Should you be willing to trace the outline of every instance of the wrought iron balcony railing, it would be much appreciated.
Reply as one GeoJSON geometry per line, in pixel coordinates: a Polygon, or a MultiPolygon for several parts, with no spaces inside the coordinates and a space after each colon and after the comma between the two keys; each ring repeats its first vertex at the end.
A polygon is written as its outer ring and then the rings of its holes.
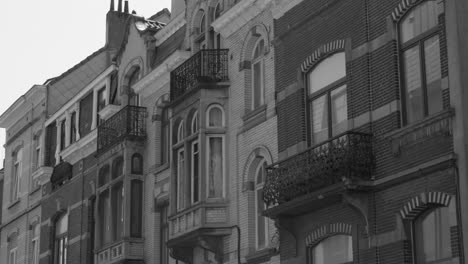
{"type": "Polygon", "coordinates": [[[170,91],[171,101],[173,101],[201,83],[208,82],[223,82],[228,81],[228,49],[214,49],[210,50],[202,50],[196,53],[181,65],[171,72],[171,77],[170,84],[171,86],[170,91]]]}
{"type": "Polygon", "coordinates": [[[357,132],[347,132],[325,142],[308,149],[301,153],[287,159],[271,165],[267,169],[267,176],[264,188],[264,200],[267,205],[279,204],[290,201],[307,194],[343,181],[364,180],[369,180],[374,166],[372,151],[372,139],[371,135],[357,132]]]}
{"type": "Polygon", "coordinates": [[[145,107],[141,107],[128,105],[115,114],[107,120],[102,123],[98,128],[97,147],[97,152],[101,153],[107,150],[116,144],[126,139],[139,140],[146,138],[146,122],[147,112],[145,107]]]}

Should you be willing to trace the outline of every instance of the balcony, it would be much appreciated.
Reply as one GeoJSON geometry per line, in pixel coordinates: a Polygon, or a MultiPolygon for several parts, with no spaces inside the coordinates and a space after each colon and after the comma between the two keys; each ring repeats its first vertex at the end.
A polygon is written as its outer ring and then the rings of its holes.
{"type": "Polygon", "coordinates": [[[124,263],[124,260],[132,259],[133,260],[141,260],[145,257],[143,256],[144,248],[143,242],[141,239],[137,240],[126,239],[115,243],[97,251],[96,252],[95,259],[95,263],[99,264],[120,263],[124,263]]]}
{"type": "Polygon", "coordinates": [[[372,150],[372,136],[368,134],[353,132],[347,132],[325,142],[308,149],[301,153],[280,162],[273,164],[267,168],[267,176],[264,188],[264,200],[267,205],[280,205],[297,199],[312,193],[340,183],[354,184],[363,180],[370,180],[374,164],[372,150]]]}
{"type": "Polygon", "coordinates": [[[170,86],[171,84],[170,95],[171,101],[174,101],[183,95],[199,86],[200,85],[206,83],[213,83],[226,82],[229,80],[228,75],[228,49],[214,49],[212,50],[202,50],[196,53],[181,65],[171,72],[170,86]]]}
{"type": "Polygon", "coordinates": [[[106,151],[115,145],[125,140],[142,140],[146,139],[146,122],[147,112],[145,107],[141,107],[128,105],[119,111],[107,120],[102,123],[98,128],[97,149],[98,155],[106,151]]]}

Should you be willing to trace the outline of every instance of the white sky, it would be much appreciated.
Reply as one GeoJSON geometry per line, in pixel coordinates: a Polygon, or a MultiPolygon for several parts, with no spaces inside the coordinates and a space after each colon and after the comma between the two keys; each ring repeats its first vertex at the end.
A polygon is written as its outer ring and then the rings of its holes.
{"type": "MultiPolygon", "coordinates": [[[[47,79],[58,76],[82,60],[105,44],[105,18],[110,5],[110,0],[16,0],[12,1],[1,1],[2,14],[0,18],[0,77],[2,81],[0,87],[0,115],[17,99],[35,84],[43,84],[47,79]]],[[[170,9],[171,0],[129,0],[129,11],[135,10],[139,16],[149,17],[164,8],[170,9]]],[[[4,146],[5,137],[4,129],[0,129],[0,146],[4,146]]],[[[4,149],[0,147],[0,169],[3,165],[4,149]]],[[[114,0],[116,9],[118,0],[114,0]]]]}

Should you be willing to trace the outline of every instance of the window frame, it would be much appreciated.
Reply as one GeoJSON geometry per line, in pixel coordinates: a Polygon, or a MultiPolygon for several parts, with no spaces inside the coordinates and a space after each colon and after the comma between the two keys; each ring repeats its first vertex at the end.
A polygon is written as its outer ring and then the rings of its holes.
{"type": "Polygon", "coordinates": [[[250,106],[252,111],[257,109],[261,107],[265,104],[265,62],[264,58],[265,52],[265,47],[262,48],[263,52],[256,57],[255,58],[255,53],[261,42],[263,41],[263,47],[265,44],[265,39],[261,37],[255,42],[252,52],[251,67],[252,82],[251,85],[251,104],[250,106]],[[257,64],[259,64],[260,78],[259,76],[260,83],[259,92],[260,96],[259,105],[255,105],[256,98],[255,96],[255,92],[257,88],[255,84],[255,73],[256,75],[255,66],[257,64]]]}
{"type": "MultiPolygon", "coordinates": [[[[259,206],[258,201],[258,191],[263,190],[265,182],[267,162],[265,159],[262,159],[257,166],[255,170],[255,186],[254,190],[255,202],[255,244],[257,251],[268,247],[268,240],[269,236],[268,229],[269,231],[268,224],[268,220],[265,216],[259,217],[260,214],[258,206],[259,206]],[[259,222],[261,218],[264,223],[264,241],[265,245],[261,246],[259,244],[259,222]],[[258,178],[260,170],[264,170],[263,173],[263,178],[261,183],[258,183],[258,178]]],[[[266,205],[263,201],[263,208],[262,213],[267,207],[266,205]]]]}
{"type": "Polygon", "coordinates": [[[18,200],[19,200],[20,196],[21,186],[22,171],[23,155],[23,148],[21,147],[15,151],[13,155],[13,163],[12,170],[13,168],[12,175],[10,185],[10,202],[13,203],[18,200]]]}
{"type": "Polygon", "coordinates": [[[226,185],[227,187],[226,178],[226,148],[225,135],[223,134],[207,134],[206,137],[206,199],[210,200],[223,199],[226,197],[226,185]],[[221,149],[222,159],[222,174],[221,178],[222,182],[222,193],[221,197],[210,197],[210,188],[209,179],[210,175],[209,171],[210,165],[209,167],[211,151],[210,150],[210,139],[213,138],[221,138],[221,143],[222,151],[221,149]]]}
{"type": "Polygon", "coordinates": [[[16,264],[17,262],[17,251],[18,247],[17,246],[13,248],[8,250],[8,264],[16,264]],[[12,253],[13,255],[13,259],[14,259],[12,262],[12,253]]]}
{"type": "Polygon", "coordinates": [[[67,263],[68,255],[67,257],[68,251],[68,236],[69,218],[69,214],[70,213],[66,212],[60,215],[55,222],[54,239],[54,263],[57,264],[65,264],[67,263]],[[65,232],[58,234],[57,235],[57,231],[58,223],[64,219],[66,216],[66,227],[67,227],[65,232]],[[63,254],[60,259],[60,250],[62,250],[63,254]],[[59,243],[62,242],[62,244],[59,243]],[[62,247],[59,246],[62,245],[62,247]]]}
{"type": "Polygon", "coordinates": [[[307,251],[307,259],[308,259],[307,263],[310,264],[317,264],[319,263],[315,263],[314,259],[315,257],[315,249],[325,241],[330,239],[334,237],[342,236],[347,238],[351,243],[351,255],[352,259],[346,262],[342,262],[342,264],[352,263],[355,259],[354,252],[354,240],[355,240],[353,235],[352,234],[340,233],[334,233],[325,237],[316,243],[312,246],[308,246],[307,251]]]}
{"type": "Polygon", "coordinates": [[[161,160],[160,158],[161,165],[165,164],[169,162],[170,150],[170,128],[169,113],[169,109],[167,108],[163,108],[161,114],[161,149],[160,147],[161,160]]]}
{"type": "Polygon", "coordinates": [[[201,188],[201,165],[200,167],[201,161],[200,143],[198,139],[197,137],[197,139],[192,141],[191,144],[191,153],[190,157],[191,161],[190,166],[190,193],[191,193],[190,197],[191,205],[193,205],[200,202],[201,192],[200,194],[201,188]],[[198,162],[197,180],[197,184],[195,184],[195,165],[194,167],[195,162],[194,160],[196,154],[198,158],[198,162]],[[198,193],[197,197],[195,197],[195,188],[197,188],[198,193]],[[194,149],[194,145],[197,145],[197,149],[198,149],[195,153],[194,149]]]}
{"type": "MultiPolygon", "coordinates": [[[[309,145],[310,146],[321,144],[337,136],[342,133],[333,135],[332,110],[332,98],[331,93],[336,90],[345,87],[346,91],[346,95],[348,95],[347,75],[346,62],[346,51],[342,50],[338,50],[334,52],[329,54],[317,62],[315,66],[305,73],[305,78],[307,86],[306,92],[307,92],[306,100],[307,112],[308,133],[307,134],[309,145]],[[316,67],[331,57],[340,53],[343,53],[345,57],[345,65],[346,75],[334,81],[314,92],[311,92],[310,76],[316,67]],[[327,124],[328,132],[327,139],[322,141],[315,141],[313,136],[314,132],[313,123],[313,114],[312,103],[318,99],[323,96],[326,96],[327,110],[327,124]]],[[[349,122],[349,112],[346,118],[347,122],[349,122]]],[[[348,99],[346,105],[348,110],[348,99]]],[[[349,128],[345,131],[349,130],[349,128]]]]}
{"type": "Polygon", "coordinates": [[[207,108],[206,113],[206,127],[209,128],[224,128],[225,126],[225,114],[224,109],[221,105],[217,104],[212,104],[207,108]],[[221,126],[211,126],[210,123],[210,113],[213,108],[217,108],[220,109],[221,113],[221,126]]]}
{"type": "MultiPolygon", "coordinates": [[[[438,35],[439,43],[439,50],[440,48],[440,41],[443,36],[442,32],[443,30],[440,25],[438,20],[436,25],[422,33],[413,37],[405,42],[402,41],[402,31],[401,26],[404,21],[415,9],[428,1],[423,1],[418,4],[410,8],[406,13],[398,22],[396,27],[397,29],[399,62],[399,70],[401,78],[400,83],[400,94],[402,111],[401,115],[402,119],[402,125],[404,126],[416,123],[423,120],[429,116],[428,97],[427,82],[426,77],[425,52],[424,50],[426,41],[438,35]],[[420,78],[422,96],[423,112],[423,117],[410,123],[408,121],[407,97],[406,93],[407,91],[406,82],[407,78],[405,70],[406,66],[404,62],[404,53],[409,50],[416,47],[418,47],[420,78]]],[[[438,19],[441,14],[440,11],[437,15],[438,19]]],[[[439,60],[441,70],[442,72],[442,64],[439,60]]],[[[443,103],[443,98],[440,98],[442,105],[443,103]]]]}
{"type": "Polygon", "coordinates": [[[38,264],[39,262],[39,248],[40,228],[40,223],[36,223],[32,225],[31,226],[31,231],[32,235],[31,244],[31,248],[30,252],[32,253],[31,260],[31,264],[38,264]]]}

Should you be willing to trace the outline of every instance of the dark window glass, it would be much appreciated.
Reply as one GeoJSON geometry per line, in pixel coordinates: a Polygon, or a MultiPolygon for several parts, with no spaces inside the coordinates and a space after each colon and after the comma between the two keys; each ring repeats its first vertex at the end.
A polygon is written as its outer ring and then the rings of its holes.
{"type": "Polygon", "coordinates": [[[112,179],[114,179],[122,175],[123,175],[123,159],[120,155],[120,157],[115,158],[112,164],[112,179]]]}
{"type": "Polygon", "coordinates": [[[142,201],[143,193],[142,182],[139,180],[131,180],[131,209],[130,216],[131,214],[130,233],[131,237],[141,238],[142,234],[142,201]]]}
{"type": "Polygon", "coordinates": [[[77,135],[76,132],[76,112],[74,112],[71,114],[70,121],[70,144],[73,144],[76,140],[77,135]]]}
{"type": "Polygon", "coordinates": [[[143,157],[139,154],[137,153],[132,156],[132,174],[143,174],[143,157]]]}
{"type": "Polygon", "coordinates": [[[123,198],[123,186],[121,182],[117,184],[112,188],[112,235],[113,241],[117,241],[123,237],[123,225],[124,221],[123,216],[123,205],[124,207],[123,198]]]}
{"type": "Polygon", "coordinates": [[[165,107],[162,112],[161,131],[161,164],[164,164],[168,162],[169,152],[169,122],[168,111],[165,107]]]}
{"type": "Polygon", "coordinates": [[[100,187],[104,185],[109,182],[109,176],[110,172],[109,165],[105,165],[100,169],[98,177],[98,187],[100,187]]]}
{"type": "Polygon", "coordinates": [[[82,137],[83,137],[90,133],[92,124],[93,116],[93,93],[91,93],[84,98],[80,101],[79,129],[80,135],[82,137]]]}
{"type": "Polygon", "coordinates": [[[66,124],[65,120],[60,123],[60,150],[64,150],[66,145],[66,124]]]}

